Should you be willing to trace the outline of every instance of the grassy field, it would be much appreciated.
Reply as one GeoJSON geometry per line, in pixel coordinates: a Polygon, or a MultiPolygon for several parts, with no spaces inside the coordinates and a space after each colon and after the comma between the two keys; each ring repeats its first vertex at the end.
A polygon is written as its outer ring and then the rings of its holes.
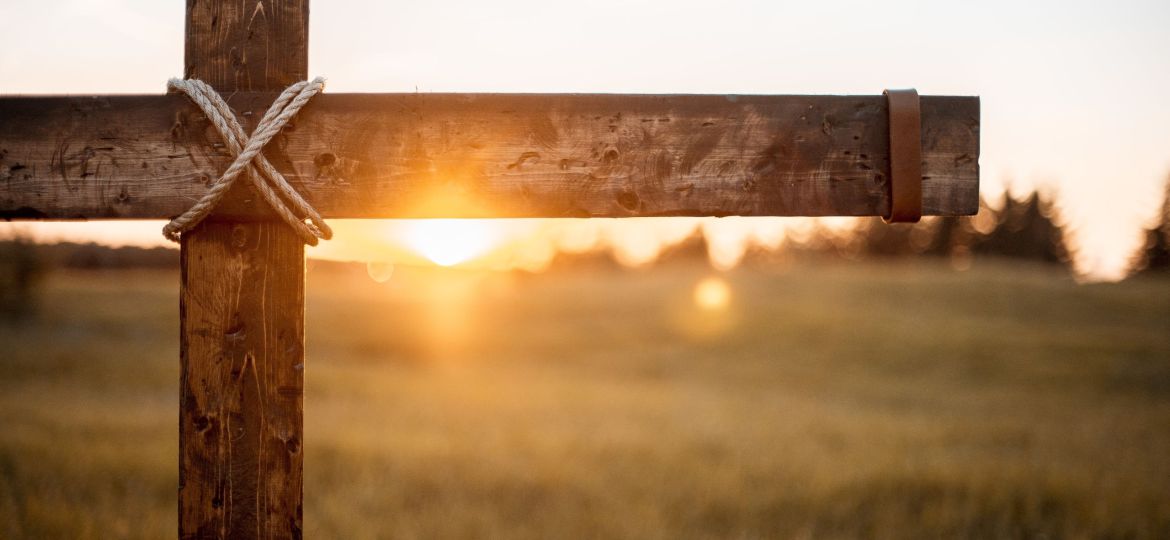
{"type": "MultiPolygon", "coordinates": [[[[723,310],[696,307],[691,291],[710,271],[679,265],[642,272],[571,272],[542,275],[490,274],[399,268],[387,283],[374,283],[362,273],[318,270],[309,273],[304,532],[311,538],[711,538],[1170,537],[1170,279],[1081,286],[1049,269],[978,263],[966,273],[926,264],[783,265],[724,273],[733,295],[723,310]]],[[[0,331],[0,538],[171,538],[176,530],[178,338],[176,273],[53,273],[38,320],[0,331]]]]}

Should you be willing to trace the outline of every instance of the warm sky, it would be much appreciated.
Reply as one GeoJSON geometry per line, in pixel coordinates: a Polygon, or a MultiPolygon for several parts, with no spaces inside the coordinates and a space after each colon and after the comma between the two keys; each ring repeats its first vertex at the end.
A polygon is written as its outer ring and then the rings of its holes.
{"type": "MultiPolygon", "coordinates": [[[[847,2],[593,0],[589,2],[318,0],[311,7],[310,72],[328,77],[328,92],[554,92],[808,94],[878,94],[883,88],[916,87],[920,93],[982,96],[982,184],[985,195],[998,194],[1006,183],[1018,192],[1036,186],[1055,192],[1082,251],[1079,266],[1098,277],[1116,276],[1156,212],[1170,167],[1170,1],[1031,2],[1015,1],[847,2]]],[[[162,93],[167,78],[182,74],[183,0],[0,0],[0,93],[162,93]]],[[[520,238],[535,235],[583,245],[607,239],[676,237],[696,222],[632,221],[591,224],[497,223],[476,234],[488,241],[507,239],[530,250],[548,250],[520,238]]],[[[417,224],[377,224],[370,230],[345,222],[339,240],[319,253],[374,259],[415,251],[410,239],[451,230],[466,236],[467,226],[434,224],[420,232],[417,224]]],[[[163,243],[158,222],[17,225],[43,237],[89,238],[110,243],[163,243]]],[[[791,220],[735,220],[706,226],[731,251],[747,237],[773,242],[791,220]]],[[[625,242],[626,256],[638,260],[638,245],[625,242]]],[[[0,235],[17,226],[0,224],[0,235]]]]}

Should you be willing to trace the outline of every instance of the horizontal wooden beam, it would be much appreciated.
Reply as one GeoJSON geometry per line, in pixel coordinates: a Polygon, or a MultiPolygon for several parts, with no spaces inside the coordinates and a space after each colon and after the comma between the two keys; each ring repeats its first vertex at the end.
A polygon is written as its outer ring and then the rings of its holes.
{"type": "MultiPolygon", "coordinates": [[[[364,218],[431,217],[552,217],[882,215],[888,210],[889,149],[886,102],[882,96],[795,96],[496,94],[327,94],[316,97],[266,150],[268,157],[325,217],[364,218]]],[[[0,97],[0,219],[100,219],[169,218],[187,209],[232,159],[205,117],[181,95],[90,97],[0,97]]],[[[978,209],[979,100],[975,97],[923,96],[921,103],[923,127],[923,209],[925,215],[971,215],[978,209]]],[[[240,188],[220,206],[220,216],[233,219],[269,218],[271,214],[248,188],[240,188]]],[[[249,131],[275,94],[240,92],[227,98],[249,131]]]]}

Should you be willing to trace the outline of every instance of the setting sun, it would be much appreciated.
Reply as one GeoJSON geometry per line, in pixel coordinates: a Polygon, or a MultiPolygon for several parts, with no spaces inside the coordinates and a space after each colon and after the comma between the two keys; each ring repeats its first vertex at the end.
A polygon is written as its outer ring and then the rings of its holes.
{"type": "Polygon", "coordinates": [[[490,222],[481,220],[435,219],[433,220],[419,220],[409,224],[405,231],[405,241],[410,248],[440,266],[453,266],[484,254],[496,246],[501,237],[495,225],[490,222]]]}

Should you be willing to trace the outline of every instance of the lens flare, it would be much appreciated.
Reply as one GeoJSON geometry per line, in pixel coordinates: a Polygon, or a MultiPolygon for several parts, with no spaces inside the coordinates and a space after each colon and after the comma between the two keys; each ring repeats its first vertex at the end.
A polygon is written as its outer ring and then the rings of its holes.
{"type": "Polygon", "coordinates": [[[367,264],[367,272],[369,277],[374,281],[378,283],[385,283],[392,277],[394,269],[393,263],[385,261],[369,261],[367,264]]]}

